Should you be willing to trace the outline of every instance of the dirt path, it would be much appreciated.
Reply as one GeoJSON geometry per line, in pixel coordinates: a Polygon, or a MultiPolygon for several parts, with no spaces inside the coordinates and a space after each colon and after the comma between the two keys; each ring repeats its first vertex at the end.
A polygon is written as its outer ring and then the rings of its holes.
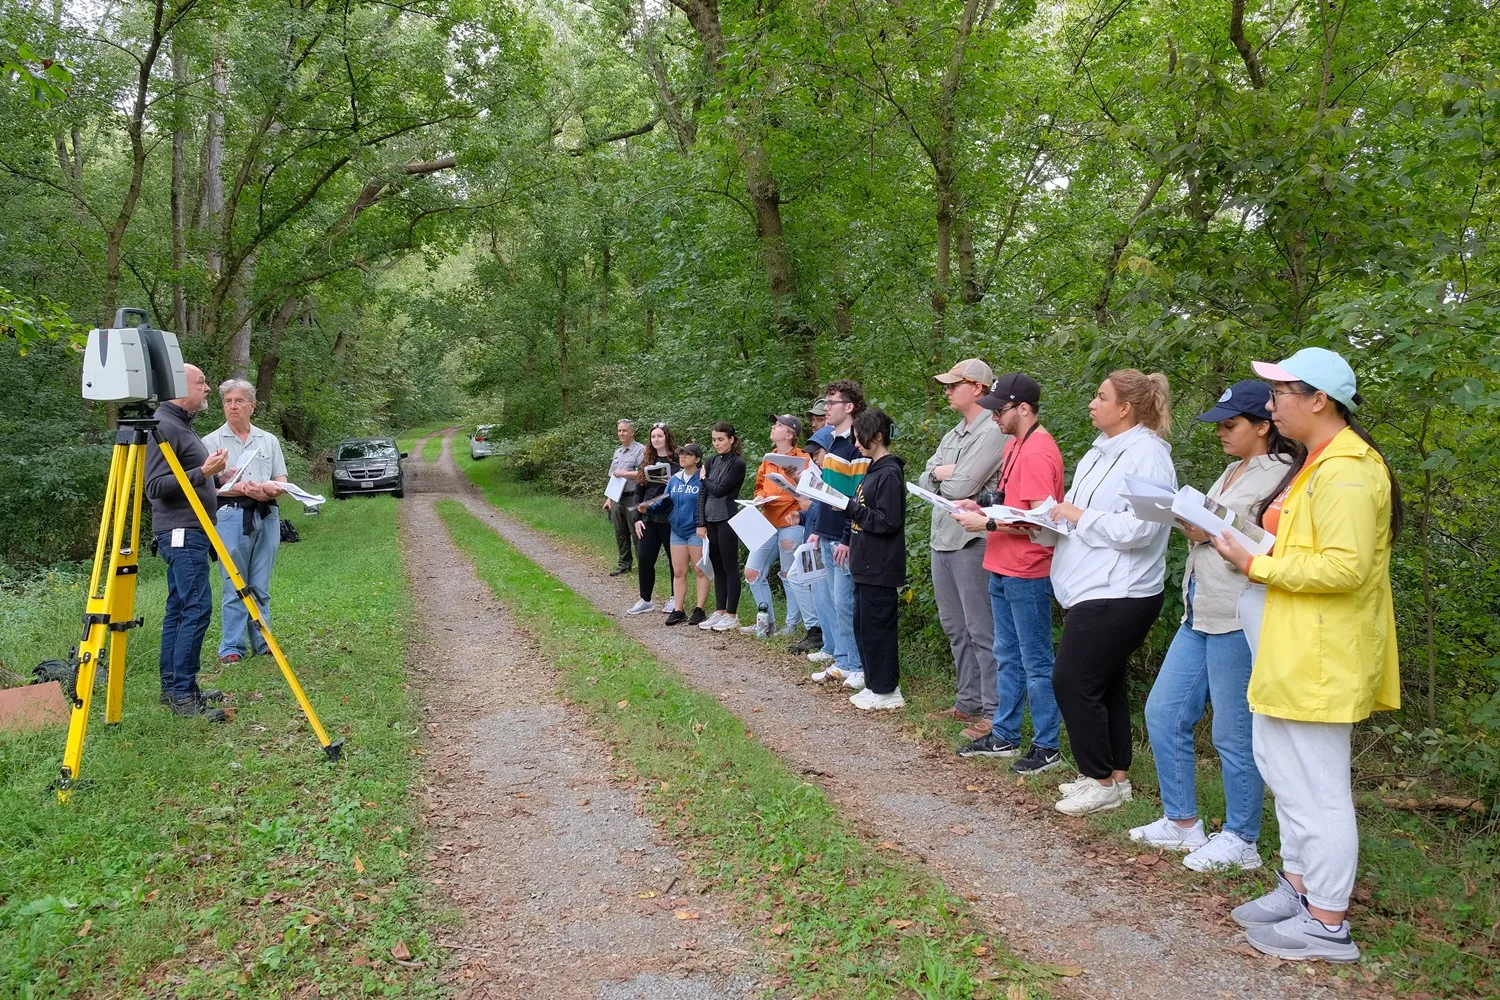
{"type": "Polygon", "coordinates": [[[977,770],[905,732],[895,720],[857,712],[842,696],[788,678],[786,663],[762,645],[735,635],[661,626],[661,615],[625,616],[622,611],[635,599],[634,578],[612,579],[593,561],[580,558],[490,506],[462,478],[445,446],[440,466],[445,475],[459,478],[455,494],[480,518],[597,607],[699,689],[717,694],[772,751],[819,783],[868,836],[933,866],[950,888],[972,900],[976,917],[988,919],[1014,950],[1028,959],[1083,967],[1085,975],[1070,982],[1069,991],[1081,997],[1228,998],[1338,997],[1344,993],[1337,980],[1250,954],[1241,932],[1228,919],[1226,901],[1205,881],[1203,894],[1191,905],[1175,890],[1164,891],[1152,867],[1079,845],[1063,827],[1073,821],[1049,816],[993,772],[977,770]]]}
{"type": "Polygon", "coordinates": [[[723,902],[701,892],[645,818],[631,792],[612,781],[610,755],[556,699],[552,664],[512,622],[451,541],[434,507],[437,498],[468,492],[454,469],[445,440],[441,465],[408,461],[408,495],[402,506],[403,550],[421,621],[420,638],[410,647],[411,676],[423,703],[426,749],[422,806],[434,849],[428,857],[433,878],[464,914],[463,927],[437,939],[457,954],[460,965],[449,977],[461,998],[588,998],[592,1000],[740,1000],[754,995],[757,969],[723,902]],[[680,921],[673,912],[690,905],[700,918],[680,921]]]}

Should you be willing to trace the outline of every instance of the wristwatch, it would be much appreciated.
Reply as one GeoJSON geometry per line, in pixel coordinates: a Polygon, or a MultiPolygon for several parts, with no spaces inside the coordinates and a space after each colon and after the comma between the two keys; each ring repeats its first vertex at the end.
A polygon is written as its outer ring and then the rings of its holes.
{"type": "Polygon", "coordinates": [[[987,519],[985,526],[987,532],[993,532],[997,531],[999,526],[996,520],[992,517],[987,519]]]}

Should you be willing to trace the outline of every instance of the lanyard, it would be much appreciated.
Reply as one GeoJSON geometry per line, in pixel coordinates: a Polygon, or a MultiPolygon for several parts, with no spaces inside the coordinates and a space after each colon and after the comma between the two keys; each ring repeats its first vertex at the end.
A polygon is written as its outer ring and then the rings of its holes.
{"type": "Polygon", "coordinates": [[[1031,426],[1017,444],[1010,461],[1006,467],[1002,469],[996,490],[1001,495],[1003,500],[1006,485],[1019,459],[1022,449],[1032,433],[1040,427],[1039,422],[1031,426]]]}
{"type": "MultiPolygon", "coordinates": [[[[1127,451],[1128,447],[1121,450],[1104,474],[1095,484],[1087,501],[1075,504],[1084,509],[1089,509],[1098,489],[1106,482],[1110,474],[1127,451]]],[[[1095,464],[1090,466],[1089,472],[1092,473],[1093,469],[1100,463],[1096,460],[1095,464]]]]}

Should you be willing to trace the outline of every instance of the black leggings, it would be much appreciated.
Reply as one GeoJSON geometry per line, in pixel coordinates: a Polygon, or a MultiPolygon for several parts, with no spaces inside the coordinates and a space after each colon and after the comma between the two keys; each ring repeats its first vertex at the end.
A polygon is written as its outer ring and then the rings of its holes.
{"type": "Polygon", "coordinates": [[[739,558],[739,538],[727,521],[708,522],[709,555],[714,574],[714,586],[716,610],[737,614],[741,587],[741,572],[739,558]]]}
{"type": "Polygon", "coordinates": [[[899,687],[898,592],[895,587],[853,583],[853,626],[856,643],[864,669],[866,686],[876,694],[890,694],[899,687]]]}
{"type": "Polygon", "coordinates": [[[639,591],[642,600],[651,601],[656,579],[656,564],[660,553],[666,552],[670,573],[670,524],[666,522],[655,522],[642,519],[643,534],[638,541],[637,564],[639,591]]]}
{"type": "Polygon", "coordinates": [[[1081,774],[1101,780],[1117,770],[1128,770],[1132,759],[1132,734],[1127,685],[1128,659],[1143,643],[1163,606],[1164,594],[1147,597],[1091,600],[1079,603],[1065,612],[1064,629],[1056,652],[1053,675],[1054,692],[1069,735],[1071,749],[1081,774]]]}

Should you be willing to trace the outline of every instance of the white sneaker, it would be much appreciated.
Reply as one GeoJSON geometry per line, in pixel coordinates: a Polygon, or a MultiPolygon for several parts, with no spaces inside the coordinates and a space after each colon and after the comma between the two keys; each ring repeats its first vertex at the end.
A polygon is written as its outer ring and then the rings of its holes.
{"type": "Polygon", "coordinates": [[[833,664],[823,669],[814,672],[810,675],[810,679],[820,683],[830,681],[841,681],[845,676],[842,670],[833,664]]]}
{"type": "Polygon", "coordinates": [[[711,626],[713,631],[722,632],[729,631],[739,627],[739,619],[737,615],[726,612],[711,626]]]}
{"type": "Polygon", "coordinates": [[[656,609],[653,602],[643,599],[639,599],[626,613],[633,616],[650,612],[656,609]]]}
{"type": "Polygon", "coordinates": [[[898,687],[889,694],[877,694],[866,687],[851,696],[849,700],[856,708],[867,711],[894,710],[905,707],[905,701],[898,687]]]}
{"type": "Polygon", "coordinates": [[[738,627],[740,633],[754,638],[761,639],[768,638],[772,633],[764,628],[761,624],[757,623],[752,625],[738,627]]]}
{"type": "Polygon", "coordinates": [[[853,689],[857,691],[865,688],[865,679],[863,671],[850,672],[843,680],[843,686],[853,689]]]}
{"type": "MultiPolygon", "coordinates": [[[[1072,781],[1063,782],[1058,785],[1059,793],[1065,796],[1075,787],[1093,780],[1084,775],[1080,774],[1072,781]]],[[[1116,781],[1116,787],[1120,789],[1122,800],[1126,802],[1133,801],[1133,791],[1131,781],[1127,779],[1116,781]]]]}
{"type": "Polygon", "coordinates": [[[1120,790],[1116,784],[1102,785],[1092,779],[1081,785],[1077,785],[1062,799],[1055,804],[1057,811],[1074,816],[1080,816],[1095,812],[1118,808],[1124,801],[1120,790]]]}
{"type": "Polygon", "coordinates": [[[722,619],[724,613],[717,610],[709,616],[697,627],[705,631],[713,629],[718,622],[722,619]]]}
{"type": "Polygon", "coordinates": [[[821,650],[817,650],[807,654],[807,659],[812,662],[817,663],[831,662],[834,658],[832,655],[821,650]]]}
{"type": "Polygon", "coordinates": [[[1183,861],[1185,867],[1198,872],[1226,872],[1234,869],[1249,870],[1262,867],[1263,861],[1255,845],[1245,841],[1235,833],[1225,830],[1211,835],[1205,844],[1188,854],[1183,861]]]}
{"type": "Polygon", "coordinates": [[[1201,820],[1196,820],[1191,827],[1184,828],[1165,816],[1150,824],[1133,828],[1129,832],[1129,836],[1132,841],[1158,847],[1186,852],[1195,851],[1209,843],[1209,839],[1205,833],[1201,820]]]}
{"type": "Polygon", "coordinates": [[[668,599],[664,606],[660,609],[664,613],[669,614],[676,610],[675,597],[673,597],[668,599]]]}

